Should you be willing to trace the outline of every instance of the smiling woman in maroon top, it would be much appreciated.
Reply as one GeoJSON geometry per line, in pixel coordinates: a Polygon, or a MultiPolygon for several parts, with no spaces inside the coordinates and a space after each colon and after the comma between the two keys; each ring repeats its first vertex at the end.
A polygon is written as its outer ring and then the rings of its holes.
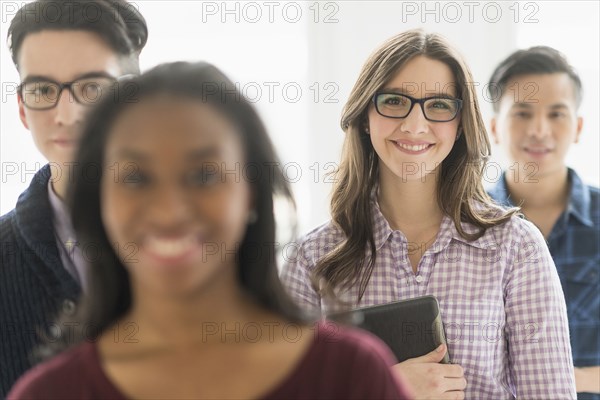
{"type": "Polygon", "coordinates": [[[310,325],[285,295],[279,283],[275,261],[275,225],[272,200],[276,193],[292,199],[281,172],[272,166],[278,163],[267,135],[255,111],[221,72],[209,64],[176,63],[161,66],[132,81],[122,82],[112,98],[100,104],[88,120],[76,165],[81,166],[70,194],[74,227],[84,244],[95,245],[95,257],[90,257],[90,289],[71,324],[63,320],[56,327],[78,327],[75,331],[60,329],[62,346],[76,345],[26,374],[9,395],[10,399],[46,398],[405,398],[407,394],[388,368],[394,363],[390,354],[376,339],[358,331],[332,330],[323,325],[310,325]],[[90,340],[92,333],[98,333],[97,340],[90,340]]]}

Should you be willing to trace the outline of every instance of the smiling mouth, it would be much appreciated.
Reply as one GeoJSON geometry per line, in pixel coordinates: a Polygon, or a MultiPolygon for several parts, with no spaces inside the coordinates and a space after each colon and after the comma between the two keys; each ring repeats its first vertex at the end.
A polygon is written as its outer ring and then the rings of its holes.
{"type": "Polygon", "coordinates": [[[548,148],[529,148],[525,147],[524,150],[525,151],[528,153],[536,155],[541,155],[546,154],[551,152],[552,150],[548,148]]]}
{"type": "Polygon", "coordinates": [[[419,144],[415,144],[417,145],[411,144],[403,143],[396,141],[392,141],[399,149],[405,152],[416,154],[419,154],[425,152],[430,148],[434,146],[434,144],[427,143],[419,144]]]}
{"type": "Polygon", "coordinates": [[[202,241],[197,234],[187,234],[187,235],[174,238],[163,237],[154,235],[149,235],[144,242],[144,247],[148,253],[160,259],[173,260],[184,258],[195,250],[200,248],[202,241]]]}
{"type": "Polygon", "coordinates": [[[58,139],[53,141],[55,144],[63,146],[71,146],[76,144],[76,142],[77,141],[73,140],[58,139]]]}

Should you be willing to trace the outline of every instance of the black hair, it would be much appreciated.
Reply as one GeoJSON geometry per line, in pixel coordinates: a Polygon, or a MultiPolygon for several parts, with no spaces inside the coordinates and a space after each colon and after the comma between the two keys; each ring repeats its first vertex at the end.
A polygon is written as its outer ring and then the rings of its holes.
{"type": "Polygon", "coordinates": [[[30,34],[46,30],[64,31],[81,30],[92,32],[98,35],[118,54],[128,62],[124,66],[124,72],[131,73],[139,73],[138,57],[147,42],[148,31],[145,19],[137,9],[135,4],[122,0],[37,0],[23,6],[17,12],[12,20],[8,30],[7,39],[13,62],[18,69],[19,52],[26,36],[30,34]]]}
{"type": "Polygon", "coordinates": [[[244,163],[258,169],[255,177],[248,179],[258,220],[249,224],[237,254],[238,280],[242,288],[256,300],[259,305],[293,323],[301,323],[309,321],[287,294],[279,278],[276,259],[276,225],[274,213],[274,197],[279,196],[294,204],[290,189],[281,169],[273,167],[280,164],[268,135],[257,113],[232,82],[219,70],[210,64],[177,62],[158,66],[135,78],[120,82],[113,96],[106,97],[88,114],[75,161],[75,173],[68,190],[67,199],[76,235],[81,243],[94,244],[95,256],[86,260],[88,264],[88,290],[81,300],[74,317],[62,316],[59,321],[77,321],[79,329],[69,337],[65,334],[55,339],[50,347],[42,348],[38,356],[47,357],[73,344],[90,338],[90,328],[99,335],[115,323],[131,309],[132,301],[129,274],[111,244],[101,218],[101,194],[100,189],[106,144],[114,121],[134,104],[149,98],[165,95],[197,101],[211,106],[230,120],[237,129],[243,149],[244,163]],[[100,172],[91,174],[91,170],[100,172]]]}
{"type": "Polygon", "coordinates": [[[494,71],[488,83],[488,89],[492,103],[495,112],[499,112],[500,100],[505,93],[506,85],[512,78],[519,76],[535,74],[542,74],[565,73],[569,76],[573,84],[576,106],[579,107],[583,96],[583,92],[581,80],[578,74],[568,62],[563,54],[553,48],[546,46],[537,46],[524,50],[519,50],[511,54],[498,65],[494,71]]]}

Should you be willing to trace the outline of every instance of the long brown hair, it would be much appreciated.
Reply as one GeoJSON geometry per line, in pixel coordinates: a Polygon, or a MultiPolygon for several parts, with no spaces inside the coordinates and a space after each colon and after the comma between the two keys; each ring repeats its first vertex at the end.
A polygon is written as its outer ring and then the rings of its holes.
{"type": "Polygon", "coordinates": [[[475,240],[485,234],[486,229],[506,222],[518,209],[513,209],[501,213],[484,190],[482,180],[485,164],[491,152],[490,144],[480,112],[471,72],[458,52],[451,47],[444,38],[436,34],[428,34],[420,30],[411,30],[390,38],[371,55],[364,65],[345,105],[342,113],[341,126],[346,134],[342,154],[342,159],[336,174],[331,203],[332,220],[345,234],[346,239],[318,262],[314,271],[314,282],[326,282],[325,294],[331,294],[331,289],[343,289],[359,284],[359,302],[364,294],[375,265],[376,255],[371,212],[370,196],[378,181],[379,169],[379,159],[366,132],[367,116],[372,97],[392,79],[403,65],[413,58],[420,55],[445,63],[452,71],[456,81],[457,97],[463,100],[461,115],[462,133],[450,153],[442,163],[437,186],[437,201],[441,210],[452,219],[459,234],[467,240],[475,240]],[[479,228],[477,232],[470,234],[462,228],[461,222],[467,222],[479,228]]]}

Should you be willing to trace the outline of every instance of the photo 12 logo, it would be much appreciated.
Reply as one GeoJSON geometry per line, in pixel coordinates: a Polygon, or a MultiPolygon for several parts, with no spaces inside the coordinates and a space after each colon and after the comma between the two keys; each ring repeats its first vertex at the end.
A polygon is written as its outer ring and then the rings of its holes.
{"type": "Polygon", "coordinates": [[[233,101],[240,102],[242,96],[248,101],[252,103],[287,103],[294,104],[299,102],[303,99],[317,103],[339,103],[337,96],[339,89],[339,85],[334,82],[314,82],[307,87],[298,82],[292,81],[285,81],[281,82],[273,81],[266,81],[260,82],[252,81],[242,83],[238,82],[234,82],[235,90],[227,88],[227,85],[214,82],[209,82],[203,85],[203,99],[216,98],[216,100],[222,102],[233,101]]]}
{"type": "Polygon", "coordinates": [[[216,2],[206,1],[202,3],[202,12],[201,19],[202,23],[216,22],[223,23],[241,23],[241,22],[253,24],[260,23],[290,23],[294,24],[306,19],[314,23],[339,23],[338,14],[340,10],[340,5],[336,2],[280,2],[276,1],[254,2],[226,1],[216,2]]]}
{"type": "Polygon", "coordinates": [[[490,23],[497,23],[504,18],[512,18],[513,23],[538,23],[539,21],[536,16],[540,9],[539,4],[535,2],[515,2],[509,3],[505,2],[477,1],[456,2],[434,1],[428,1],[412,2],[402,2],[402,23],[419,21],[421,23],[438,23],[442,22],[451,23],[462,23],[466,22],[473,23],[481,20],[490,23]]]}
{"type": "MultiPolygon", "coordinates": [[[[84,21],[88,23],[95,23],[101,20],[111,18],[116,22],[139,23],[137,16],[139,12],[139,7],[135,2],[129,1],[125,4],[116,4],[112,5],[108,13],[107,8],[101,7],[98,3],[90,1],[70,1],[66,2],[48,1],[40,1],[32,3],[27,11],[21,14],[22,20],[29,19],[39,23],[43,20],[48,23],[60,21],[75,22],[75,12],[80,10],[84,21]]],[[[18,11],[31,1],[20,1],[20,2],[0,0],[2,23],[8,23],[16,16],[18,11]]]]}

